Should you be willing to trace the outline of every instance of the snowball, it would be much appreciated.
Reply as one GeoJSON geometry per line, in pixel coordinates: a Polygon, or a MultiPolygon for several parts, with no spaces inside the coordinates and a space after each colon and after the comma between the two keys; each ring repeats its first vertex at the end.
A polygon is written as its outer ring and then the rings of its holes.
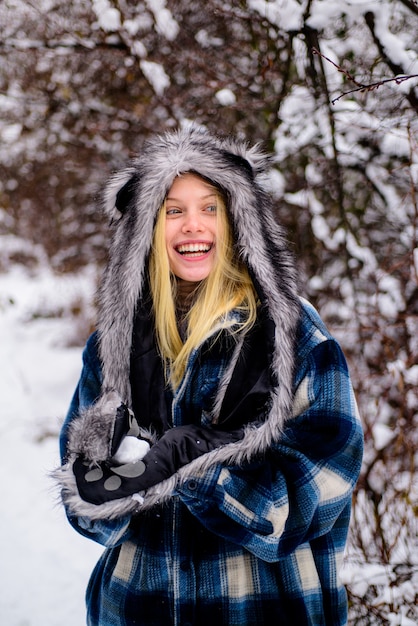
{"type": "Polygon", "coordinates": [[[112,460],[119,464],[124,464],[133,463],[142,459],[147,454],[150,449],[150,445],[147,441],[130,436],[126,436],[122,441],[117,451],[113,457],[112,460]]]}

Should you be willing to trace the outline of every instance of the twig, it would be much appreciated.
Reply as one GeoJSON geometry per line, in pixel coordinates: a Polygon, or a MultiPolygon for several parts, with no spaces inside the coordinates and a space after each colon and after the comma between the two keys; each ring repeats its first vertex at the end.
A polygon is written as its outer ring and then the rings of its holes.
{"type": "Polygon", "coordinates": [[[312,48],[312,54],[320,56],[333,65],[339,72],[344,74],[348,79],[356,85],[356,87],[350,90],[343,92],[336,98],[332,99],[331,103],[334,104],[344,96],[357,92],[373,91],[377,89],[381,86],[388,83],[393,82],[400,84],[412,78],[418,78],[418,74],[408,75],[399,75],[395,77],[386,79],[381,79],[373,83],[365,84],[359,82],[345,69],[334,62],[315,48],[312,48]]]}

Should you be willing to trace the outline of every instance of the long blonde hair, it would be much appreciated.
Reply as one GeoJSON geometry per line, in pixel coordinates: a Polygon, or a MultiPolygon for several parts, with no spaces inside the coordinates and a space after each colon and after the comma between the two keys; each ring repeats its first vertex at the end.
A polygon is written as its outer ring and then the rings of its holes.
{"type": "Polygon", "coordinates": [[[196,297],[186,317],[187,325],[187,335],[183,344],[178,328],[176,313],[176,305],[177,281],[170,269],[165,239],[165,230],[166,216],[165,203],[160,209],[156,222],[149,264],[149,274],[154,313],[157,344],[173,387],[177,388],[183,377],[191,352],[201,344],[226,318],[228,313],[234,309],[240,310],[242,322],[234,326],[234,332],[246,331],[254,324],[257,312],[257,296],[247,268],[237,255],[234,249],[232,230],[228,217],[225,202],[218,189],[214,187],[217,199],[217,219],[222,221],[217,230],[223,235],[216,239],[216,258],[214,266],[208,277],[200,283],[196,297]]]}

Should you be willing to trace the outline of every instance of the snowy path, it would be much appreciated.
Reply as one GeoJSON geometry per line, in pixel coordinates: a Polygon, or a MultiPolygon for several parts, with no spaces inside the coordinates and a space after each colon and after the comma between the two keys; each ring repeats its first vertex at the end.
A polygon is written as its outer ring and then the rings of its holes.
{"type": "Polygon", "coordinates": [[[81,363],[81,349],[60,348],[58,340],[68,328],[68,320],[41,320],[23,323],[34,297],[59,298],[55,284],[38,284],[16,273],[0,277],[0,478],[2,494],[0,502],[0,552],[1,556],[0,577],[0,624],[7,626],[81,626],[85,625],[84,593],[90,572],[102,548],[78,535],[67,522],[62,507],[57,505],[56,491],[47,473],[59,463],[57,434],[60,421],[64,416],[77,380],[81,363]]]}

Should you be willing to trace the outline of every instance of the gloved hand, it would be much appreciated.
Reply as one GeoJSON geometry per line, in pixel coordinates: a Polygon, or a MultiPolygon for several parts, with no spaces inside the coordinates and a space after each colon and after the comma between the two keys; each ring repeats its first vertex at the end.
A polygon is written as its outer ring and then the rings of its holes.
{"type": "Polygon", "coordinates": [[[110,462],[101,463],[92,467],[88,462],[79,457],[74,461],[73,470],[80,496],[83,500],[95,504],[101,504],[105,502],[129,496],[148,489],[175,474],[177,470],[202,455],[221,446],[240,440],[245,432],[243,428],[229,432],[207,426],[186,425],[170,429],[164,435],[151,449],[142,460],[121,465],[117,465],[110,462]]]}
{"type": "Polygon", "coordinates": [[[136,462],[123,465],[113,465],[108,462],[103,462],[93,466],[81,457],[77,457],[73,464],[73,471],[76,481],[79,494],[82,499],[93,504],[102,504],[105,502],[125,497],[142,490],[143,488],[137,481],[144,474],[146,467],[143,461],[140,460],[136,462]]]}

